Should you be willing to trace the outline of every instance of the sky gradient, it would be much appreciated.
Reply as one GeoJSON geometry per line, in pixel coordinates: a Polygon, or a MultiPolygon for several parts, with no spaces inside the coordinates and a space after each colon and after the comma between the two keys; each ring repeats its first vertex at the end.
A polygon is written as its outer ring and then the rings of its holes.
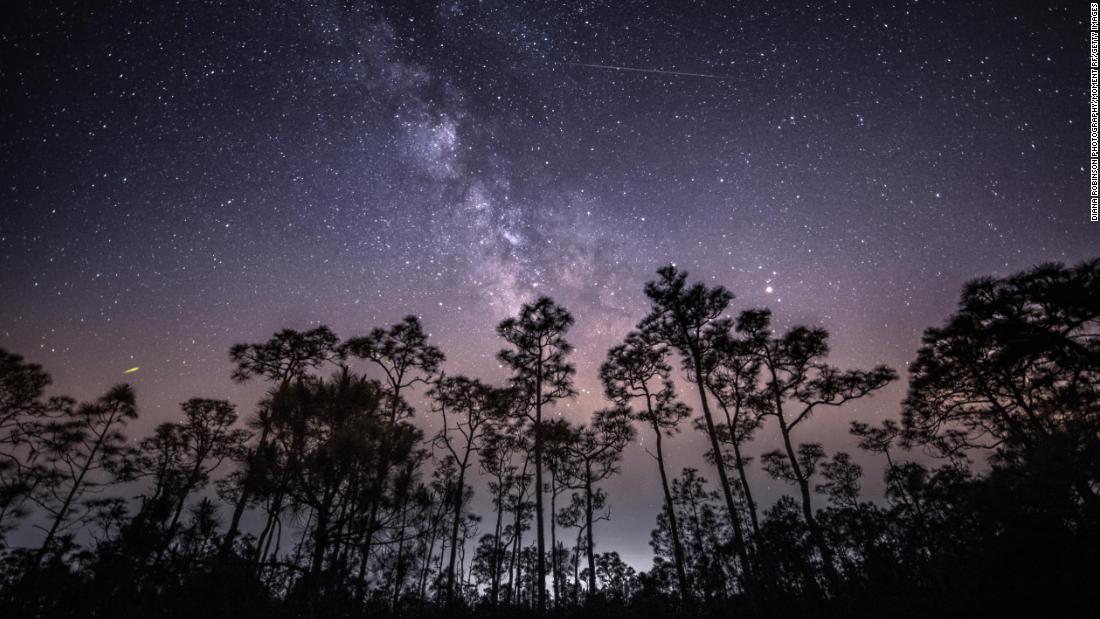
{"type": "MultiPolygon", "coordinates": [[[[1087,7],[994,2],[828,3],[815,10],[780,2],[590,3],[456,1],[422,5],[306,2],[275,9],[262,2],[35,4],[4,20],[0,75],[0,345],[48,368],[60,392],[88,398],[125,379],[137,388],[142,418],[131,430],[136,437],[178,414],[178,403],[191,396],[228,397],[247,415],[261,389],[230,384],[227,349],[237,341],[263,341],[275,330],[327,324],[345,338],[417,313],[447,357],[446,370],[501,381],[494,325],[540,294],[550,295],[574,314],[578,397],[555,412],[578,422],[604,404],[595,372],[606,354],[648,310],[641,287],[660,265],[673,262],[708,283],[725,285],[736,294],[732,309],[769,305],[780,328],[799,323],[825,326],[832,334],[832,362],[845,368],[888,363],[904,375],[924,329],[947,318],[963,282],[975,276],[1013,272],[1047,260],[1073,262],[1097,254],[1096,228],[1087,222],[1087,7]]],[[[598,542],[645,568],[660,496],[654,465],[637,445],[626,454],[624,474],[607,484],[614,523],[599,533],[598,542]]],[[[823,441],[828,451],[855,449],[845,433],[849,420],[897,416],[903,380],[871,399],[811,421],[802,439],[823,441]]],[[[704,441],[688,425],[670,444],[672,467],[700,466],[704,441]]],[[[788,490],[753,471],[764,506],[788,490]]],[[[880,496],[879,463],[868,463],[865,499],[880,496]]],[[[769,425],[749,451],[755,455],[774,448],[778,433],[769,425]]]]}

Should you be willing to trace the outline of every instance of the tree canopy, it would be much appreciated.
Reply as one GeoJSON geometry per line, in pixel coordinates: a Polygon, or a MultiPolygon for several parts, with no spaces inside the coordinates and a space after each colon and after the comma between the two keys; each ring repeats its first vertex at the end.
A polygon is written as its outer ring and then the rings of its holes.
{"type": "Polygon", "coordinates": [[[642,319],[611,348],[597,371],[607,404],[576,412],[557,405],[575,396],[571,313],[548,297],[540,297],[498,324],[502,384],[444,371],[445,356],[414,315],[342,341],[326,326],[276,332],[266,341],[232,345],[232,381],[262,380],[267,389],[250,410],[218,398],[192,397],[144,436],[130,435],[141,408],[134,388],[117,384],[86,403],[58,394],[46,369],[4,349],[0,351],[0,607],[3,617],[149,616],[407,617],[412,616],[867,616],[990,615],[1085,616],[1091,609],[1100,537],[1100,259],[1073,266],[1046,264],[1009,276],[980,278],[965,285],[958,306],[942,325],[927,329],[909,371],[907,393],[897,417],[847,418],[849,403],[871,397],[900,376],[889,366],[844,369],[831,362],[827,329],[797,324],[778,332],[765,307],[729,312],[734,296],[723,287],[690,282],[685,271],[668,265],[646,287],[642,319]],[[650,540],[653,564],[642,570],[612,541],[622,538],[613,477],[628,474],[632,487],[661,489],[650,540]],[[838,450],[819,429],[827,418],[845,419],[859,454],[838,450]],[[652,458],[657,475],[623,468],[633,449],[652,458]],[[684,456],[683,431],[698,431],[707,449],[684,456]],[[869,497],[866,473],[880,467],[884,493],[869,497]]]}

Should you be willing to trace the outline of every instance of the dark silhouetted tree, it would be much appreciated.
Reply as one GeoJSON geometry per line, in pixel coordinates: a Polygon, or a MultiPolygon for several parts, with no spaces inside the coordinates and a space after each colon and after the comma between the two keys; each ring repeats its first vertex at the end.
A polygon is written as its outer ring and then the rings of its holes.
{"type": "Polygon", "coordinates": [[[245,431],[227,401],[194,398],[138,443],[122,436],[136,412],[133,392],[125,385],[88,404],[46,394],[50,378],[41,367],[0,350],[0,527],[6,535],[0,554],[0,616],[66,618],[81,616],[286,617],[535,616],[548,606],[546,564],[552,565],[554,613],[607,616],[972,616],[1091,616],[1100,544],[1100,422],[1097,417],[1100,324],[1097,282],[1100,260],[1071,267],[1051,265],[967,284],[958,308],[944,325],[925,332],[900,420],[850,424],[858,447],[885,460],[885,500],[861,496],[862,470],[873,458],[854,458],[803,435],[812,416],[874,393],[895,377],[892,370],[840,371],[827,363],[827,332],[801,326],[776,335],[767,310],[744,311],[736,322],[727,317],[728,291],[687,282],[685,274],[669,266],[647,288],[652,311],[601,364],[599,377],[612,406],[577,426],[546,407],[574,394],[565,333],[573,320],[549,299],[541,299],[498,327],[510,346],[498,356],[512,377],[508,390],[493,389],[473,378],[442,378],[441,357],[413,317],[341,347],[328,329],[278,332],[268,343],[234,346],[235,379],[264,378],[268,387],[245,431]],[[598,534],[613,519],[605,480],[616,472],[636,422],[651,430],[664,498],[650,542],[655,554],[651,570],[638,574],[598,534]],[[674,393],[669,355],[675,352],[698,396],[709,449],[688,455],[712,460],[720,478],[710,485],[692,468],[669,480],[670,438],[690,412],[674,393]],[[761,469],[799,490],[758,511],[746,473],[749,440],[774,418],[779,448],[760,457],[761,469]],[[432,404],[431,439],[413,423],[414,405],[432,404]],[[372,365],[374,381],[343,364],[350,353],[372,365]],[[486,523],[473,507],[480,481],[488,486],[486,523]],[[551,549],[544,548],[543,492],[549,493],[551,549]],[[43,532],[42,545],[22,546],[33,528],[43,532]],[[232,513],[226,535],[220,535],[222,513],[232,513]],[[432,386],[421,400],[416,385],[432,386]]]}
{"type": "Polygon", "coordinates": [[[707,387],[709,376],[715,366],[716,347],[723,341],[730,328],[729,320],[722,318],[734,295],[722,286],[710,288],[701,283],[687,284],[687,272],[670,265],[658,270],[658,279],[645,283],[645,293],[652,305],[651,310],[639,326],[643,332],[655,334],[680,353],[683,367],[696,388],[712,453],[716,455],[715,464],[734,535],[735,550],[741,563],[747,590],[754,588],[752,567],[744,534],[722,454],[717,426],[710,406],[707,387]]]}
{"type": "MultiPolygon", "coordinates": [[[[445,357],[439,348],[428,342],[428,338],[417,316],[408,315],[400,322],[388,328],[375,328],[366,336],[350,338],[340,347],[341,351],[353,357],[368,361],[384,374],[383,393],[386,400],[382,408],[387,411],[390,427],[394,426],[398,421],[412,416],[413,411],[403,394],[414,385],[429,385],[438,374],[445,357]]],[[[360,571],[366,573],[366,567],[374,542],[379,511],[382,507],[381,493],[388,476],[391,462],[384,459],[378,461],[379,469],[375,475],[376,485],[372,489],[370,515],[362,546],[360,571]]]]}
{"type": "MultiPolygon", "coordinates": [[[[229,357],[234,366],[232,377],[235,382],[246,382],[257,376],[272,384],[272,392],[287,388],[292,381],[305,377],[310,372],[342,357],[337,347],[338,339],[328,327],[323,325],[304,332],[285,329],[273,335],[267,342],[254,344],[238,343],[230,348],[229,357]]],[[[236,502],[221,549],[223,555],[231,551],[239,531],[241,519],[251,499],[254,488],[260,481],[257,476],[267,465],[261,460],[268,451],[267,441],[273,419],[262,406],[253,424],[258,428],[256,445],[245,454],[245,470],[241,478],[236,502]]]]}
{"type": "Polygon", "coordinates": [[[766,408],[767,401],[760,389],[760,360],[752,351],[750,342],[737,339],[728,330],[717,337],[712,359],[713,369],[707,373],[707,386],[724,413],[725,423],[716,426],[720,441],[729,445],[732,451],[732,463],[738,473],[741,492],[745,500],[745,507],[754,537],[759,537],[760,531],[756,504],[748,480],[747,467],[752,459],[742,453],[742,446],[751,441],[755,433],[762,425],[761,410],[766,408]]]}
{"type": "Polygon", "coordinates": [[[557,536],[557,497],[567,489],[569,470],[571,463],[571,449],[577,439],[576,431],[565,419],[554,419],[544,423],[542,428],[544,455],[544,463],[550,478],[547,490],[550,494],[550,533],[551,545],[550,560],[554,602],[557,606],[562,604],[562,556],[557,536]]]}
{"type": "Polygon", "coordinates": [[[498,357],[505,366],[512,370],[512,384],[518,397],[523,398],[527,405],[525,413],[533,436],[535,513],[536,523],[536,596],[538,610],[546,610],[545,582],[545,552],[543,490],[543,458],[542,429],[544,408],[557,400],[573,396],[572,378],[576,369],[565,358],[573,349],[564,336],[573,323],[573,317],[563,308],[557,305],[549,297],[541,297],[533,303],[522,305],[518,317],[503,320],[497,327],[497,333],[513,347],[499,352],[498,357]]]}
{"type": "Polygon", "coordinates": [[[596,411],[590,424],[576,429],[576,438],[568,443],[565,448],[572,456],[569,469],[570,485],[579,490],[583,499],[588,565],[588,595],[592,598],[597,592],[594,552],[594,520],[597,501],[598,483],[618,472],[618,466],[624,448],[635,436],[629,409],[616,408],[596,411]]]}
{"type": "Polygon", "coordinates": [[[506,498],[514,483],[517,468],[511,461],[517,447],[504,424],[489,424],[484,432],[480,454],[481,470],[491,477],[488,483],[495,513],[495,521],[491,546],[479,543],[479,557],[483,557],[485,562],[484,567],[489,576],[489,598],[492,606],[498,606],[505,555],[503,539],[504,529],[503,517],[506,510],[506,498]]]}
{"type": "Polygon", "coordinates": [[[38,453],[34,446],[37,431],[53,416],[69,409],[74,405],[68,398],[44,398],[44,391],[51,383],[51,377],[40,365],[27,362],[20,356],[0,348],[0,549],[5,545],[7,533],[27,514],[26,501],[35,492],[38,482],[49,476],[37,474],[35,469],[38,453]]]}
{"type": "Polygon", "coordinates": [[[510,393],[496,389],[477,380],[461,376],[440,378],[429,393],[442,420],[442,427],[436,439],[456,461],[457,468],[452,490],[453,512],[446,590],[446,599],[450,602],[454,598],[455,568],[459,538],[459,528],[464,515],[466,483],[466,473],[474,463],[470,459],[479,452],[487,427],[503,420],[506,414],[510,393]]]}
{"type": "MultiPolygon", "coordinates": [[[[286,391],[280,394],[281,401],[275,404],[283,412],[276,416],[278,426],[272,430],[276,436],[291,443],[290,449],[298,453],[296,470],[290,490],[294,503],[310,509],[309,545],[310,555],[299,585],[302,597],[315,605],[323,596],[333,577],[324,578],[326,565],[332,566],[339,556],[355,497],[354,489],[361,486],[358,476],[373,469],[379,449],[377,427],[383,423],[379,409],[381,395],[377,383],[351,373],[345,368],[330,379],[304,378],[297,381],[286,391]]],[[[393,459],[406,460],[413,451],[421,433],[409,426],[401,446],[404,457],[393,459]]]]}
{"type": "Polygon", "coordinates": [[[417,317],[411,315],[387,329],[376,328],[366,336],[349,338],[340,348],[351,356],[369,361],[383,372],[386,406],[391,424],[407,414],[409,407],[403,396],[404,391],[417,384],[431,384],[445,358],[441,350],[427,341],[428,337],[417,317]]]}
{"type": "Polygon", "coordinates": [[[599,554],[595,560],[595,576],[602,586],[601,590],[609,599],[624,603],[632,597],[638,587],[636,573],[634,569],[623,561],[618,552],[612,551],[599,554]]]}
{"type": "Polygon", "coordinates": [[[837,452],[830,461],[822,462],[822,475],[826,481],[815,486],[815,491],[826,495],[833,504],[839,507],[855,509],[858,505],[860,492],[860,480],[863,471],[860,465],[852,461],[850,455],[844,452],[837,452]]]}
{"type": "Polygon", "coordinates": [[[927,329],[913,366],[902,420],[909,439],[950,454],[975,448],[996,449],[1000,458],[1031,464],[1034,471],[1045,469],[1057,472],[1046,481],[1056,483],[1068,482],[1094,515],[1100,515],[1100,304],[1100,260],[1093,260],[1071,267],[1049,263],[1003,278],[982,278],[967,283],[957,310],[942,327],[927,329]]]}
{"type": "Polygon", "coordinates": [[[181,461],[181,485],[176,489],[175,504],[164,538],[162,552],[172,543],[189,495],[205,487],[209,482],[211,473],[227,459],[239,453],[247,435],[245,431],[233,428],[237,418],[234,405],[224,400],[193,398],[181,404],[184,414],[184,420],[177,428],[183,454],[181,461]]]}
{"type": "MultiPolygon", "coordinates": [[[[685,468],[680,477],[672,480],[672,491],[674,511],[683,533],[685,562],[689,582],[694,590],[693,597],[704,602],[711,602],[729,597],[732,593],[737,576],[734,565],[732,552],[732,530],[719,492],[707,488],[707,481],[693,468],[685,468]]],[[[660,512],[657,519],[657,527],[652,531],[650,544],[659,556],[671,556],[670,518],[666,512],[660,512]]]]}
{"type": "Polygon", "coordinates": [[[128,385],[117,385],[95,401],[68,409],[62,417],[49,421],[39,428],[36,449],[40,450],[46,478],[38,487],[34,500],[49,517],[45,537],[36,555],[38,562],[55,549],[54,542],[72,523],[82,523],[83,500],[87,495],[113,482],[115,473],[122,467],[122,458],[126,453],[126,439],[122,432],[130,420],[138,418],[134,392],[128,385]]]}
{"type": "Polygon", "coordinates": [[[811,496],[810,478],[813,469],[824,455],[820,444],[812,443],[795,446],[792,437],[793,431],[822,407],[839,407],[851,401],[867,396],[897,378],[896,372],[889,367],[879,366],[867,371],[859,370],[842,371],[823,362],[828,354],[828,333],[822,328],[794,327],[780,337],[771,336],[770,310],[747,310],[738,317],[737,328],[747,339],[747,345],[761,361],[766,393],[772,405],[763,411],[776,419],[781,434],[786,462],[781,464],[774,451],[766,457],[769,472],[796,485],[800,491],[803,515],[814,544],[821,556],[822,570],[834,595],[840,591],[840,578],[836,571],[835,557],[815,519],[811,496]]]}
{"type": "Polygon", "coordinates": [[[653,456],[657,462],[667,516],[680,597],[686,601],[690,599],[691,590],[687,578],[680,530],[673,505],[671,490],[666,470],[662,438],[679,433],[679,423],[690,415],[690,408],[676,400],[674,387],[670,378],[671,368],[667,362],[668,348],[639,332],[630,332],[623,344],[613,347],[608,353],[607,359],[600,368],[600,376],[607,398],[620,407],[629,407],[634,400],[641,400],[642,406],[632,412],[633,417],[653,430],[655,441],[655,452],[653,456]]]}

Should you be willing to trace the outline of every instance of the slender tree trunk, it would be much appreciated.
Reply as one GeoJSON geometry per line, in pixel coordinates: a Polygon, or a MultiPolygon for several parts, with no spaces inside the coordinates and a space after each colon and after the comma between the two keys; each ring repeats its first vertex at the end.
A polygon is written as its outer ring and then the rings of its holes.
{"type": "Polygon", "coordinates": [[[550,520],[551,542],[551,578],[553,585],[553,596],[555,606],[560,605],[559,572],[558,567],[558,557],[556,535],[556,498],[557,494],[556,473],[552,469],[551,474],[551,516],[550,520]]]}
{"type": "MultiPolygon", "coordinates": [[[[439,563],[436,564],[436,573],[442,577],[443,573],[443,557],[446,552],[447,554],[448,547],[447,542],[447,538],[443,538],[440,542],[439,551],[439,563]]],[[[442,588],[436,587],[436,598],[437,604],[441,597],[448,594],[442,588]]]]}
{"type": "Polygon", "coordinates": [[[281,541],[283,530],[281,518],[276,518],[275,527],[275,533],[269,536],[256,573],[262,575],[265,565],[270,557],[273,561],[278,557],[281,547],[281,541]]]}
{"type": "MultiPolygon", "coordinates": [[[[760,536],[758,517],[756,511],[756,507],[748,481],[744,461],[741,454],[740,445],[735,433],[736,423],[741,413],[741,404],[736,404],[740,400],[735,400],[735,414],[731,417],[728,406],[716,395],[725,415],[730,432],[730,441],[734,451],[735,463],[742,489],[745,495],[746,506],[750,516],[750,523],[753,531],[754,539],[759,540],[760,536]]],[[[734,398],[740,398],[737,394],[734,398]]]]}
{"type": "MultiPolygon", "coordinates": [[[[370,498],[370,510],[367,522],[367,531],[360,560],[359,579],[357,586],[357,599],[361,605],[365,600],[367,569],[372,548],[378,511],[385,489],[385,483],[393,464],[388,457],[382,457],[379,462],[370,498]]],[[[395,427],[400,398],[400,374],[396,380],[390,378],[392,396],[387,429],[391,430],[395,427]]]]}
{"type": "Polygon", "coordinates": [[[180,520],[187,498],[194,487],[197,485],[202,463],[205,456],[200,454],[196,454],[196,462],[192,469],[188,475],[187,481],[184,486],[180,491],[180,495],[176,503],[171,521],[165,532],[165,534],[157,553],[154,563],[158,564],[166,551],[167,551],[171,544],[180,520]]]}
{"type": "Polygon", "coordinates": [[[272,517],[269,510],[269,515],[266,521],[265,525],[257,539],[252,561],[256,567],[257,572],[262,571],[264,562],[267,560],[268,554],[273,538],[273,531],[278,518],[272,517]]]}
{"type": "Polygon", "coordinates": [[[306,598],[312,602],[318,598],[318,585],[323,567],[324,557],[328,544],[329,522],[329,502],[327,498],[317,511],[316,523],[313,538],[314,538],[310,566],[306,576],[304,591],[306,598]]]}
{"type": "Polygon", "coordinates": [[[296,544],[292,562],[295,564],[299,564],[302,558],[302,554],[309,531],[315,516],[315,510],[310,508],[304,527],[303,527],[299,536],[298,543],[296,544]]]}
{"type": "Polygon", "coordinates": [[[748,480],[745,466],[738,442],[734,441],[733,445],[735,460],[735,466],[737,469],[742,489],[745,495],[746,507],[750,516],[750,523],[752,528],[754,539],[760,540],[760,533],[756,506],[748,480]]]}
{"type": "Polygon", "coordinates": [[[93,456],[90,456],[85,462],[61,506],[56,514],[51,526],[43,542],[36,555],[36,563],[40,563],[44,557],[53,541],[73,502],[79,487],[82,483],[91,465],[93,456]]]}
{"type": "Polygon", "coordinates": [[[654,423],[653,427],[656,435],[656,452],[658,465],[665,502],[666,512],[668,516],[671,533],[681,600],[686,602],[690,601],[691,594],[686,575],[684,554],[671,491],[667,477],[663,455],[662,440],[662,433],[658,424],[654,423]]]}
{"type": "Polygon", "coordinates": [[[520,491],[519,502],[517,506],[514,527],[514,535],[511,560],[509,570],[509,594],[511,604],[515,605],[518,599],[516,586],[522,578],[522,565],[520,562],[520,550],[522,546],[522,501],[525,489],[520,491]]]}
{"type": "Polygon", "coordinates": [[[460,593],[466,590],[469,583],[469,572],[466,568],[466,558],[468,534],[469,530],[465,522],[462,527],[460,550],[458,561],[458,580],[460,593]]]}
{"type": "Polygon", "coordinates": [[[336,561],[343,566],[347,576],[352,575],[348,567],[353,544],[350,540],[352,536],[349,513],[352,509],[351,502],[348,497],[354,496],[354,484],[350,484],[337,492],[341,499],[335,534],[337,540],[336,553],[336,561]]]}
{"type": "Polygon", "coordinates": [[[536,565],[536,590],[537,606],[540,613],[546,611],[545,588],[545,552],[543,498],[542,459],[542,365],[541,350],[536,370],[535,419],[534,435],[535,465],[536,529],[537,550],[536,565]]]}
{"type": "Polygon", "coordinates": [[[501,556],[502,550],[501,542],[503,513],[504,509],[504,490],[503,477],[498,477],[498,488],[496,506],[496,520],[494,534],[494,546],[493,550],[491,590],[490,590],[492,606],[496,607],[499,602],[499,592],[502,568],[501,556]]]}
{"type": "Polygon", "coordinates": [[[361,605],[365,599],[367,572],[370,555],[373,545],[373,537],[376,532],[377,513],[385,490],[385,482],[390,466],[388,462],[388,458],[384,458],[377,472],[375,481],[368,497],[370,504],[367,526],[360,559],[359,580],[357,584],[358,593],[357,598],[361,605]]]}
{"type": "Polygon", "coordinates": [[[266,449],[267,439],[270,431],[271,421],[267,420],[263,425],[257,445],[250,453],[247,459],[247,467],[241,488],[241,493],[235,506],[226,534],[223,539],[219,554],[222,558],[227,556],[232,550],[235,539],[239,532],[240,522],[251,495],[252,488],[255,484],[255,478],[256,458],[266,449]]]}
{"type": "Polygon", "coordinates": [[[41,546],[36,554],[36,564],[41,563],[70,509],[86,477],[97,457],[105,439],[115,422],[116,416],[112,413],[108,418],[103,429],[97,436],[96,440],[91,449],[63,502],[57,512],[50,528],[41,546]]]}
{"type": "Polygon", "coordinates": [[[697,558],[701,556],[707,559],[706,564],[702,570],[697,569],[697,576],[696,583],[703,587],[703,598],[710,599],[714,598],[713,580],[710,576],[709,567],[710,560],[706,545],[703,538],[703,529],[699,513],[698,496],[692,492],[687,495],[690,508],[690,526],[691,535],[694,541],[694,550],[697,558]]]}
{"type": "Polygon", "coordinates": [[[589,599],[595,598],[596,590],[596,580],[594,554],[593,525],[593,494],[591,479],[592,475],[591,472],[590,463],[586,461],[585,495],[586,501],[585,511],[587,535],[587,557],[589,572],[588,584],[589,588],[588,595],[589,599]]]}
{"type": "Polygon", "coordinates": [[[418,595],[418,606],[422,608],[426,595],[427,578],[430,571],[432,557],[434,550],[438,527],[438,521],[443,515],[443,508],[442,505],[438,516],[432,515],[429,523],[429,544],[427,550],[426,555],[422,564],[418,595]]]}
{"type": "Polygon", "coordinates": [[[400,510],[401,509],[400,539],[398,546],[398,551],[395,568],[394,588],[391,605],[391,609],[396,609],[398,605],[404,577],[404,556],[405,544],[404,533],[407,523],[407,500],[408,492],[403,494],[400,510]]]}
{"type": "Polygon", "coordinates": [[[836,571],[833,554],[814,516],[809,483],[797,460],[790,437],[790,431],[782,412],[782,408],[777,409],[780,428],[786,452],[801,495],[802,510],[811,538],[821,555],[824,574],[834,595],[840,593],[840,578],[836,571]]]}
{"type": "Polygon", "coordinates": [[[363,535],[363,542],[359,558],[359,583],[356,583],[356,597],[361,606],[366,599],[366,584],[367,568],[370,567],[371,559],[371,552],[374,548],[375,519],[377,516],[377,505],[381,497],[376,496],[371,499],[371,511],[366,520],[366,531],[363,535]]]}
{"type": "Polygon", "coordinates": [[[721,456],[722,451],[719,444],[702,374],[702,368],[697,351],[692,351],[693,362],[695,374],[695,380],[707,430],[723,494],[733,529],[735,550],[742,565],[747,590],[753,590],[754,581],[751,563],[749,559],[741,523],[732,494],[724,462],[721,456]]]}
{"type": "Polygon", "coordinates": [[[360,557],[356,587],[356,594],[357,602],[361,605],[365,600],[367,584],[367,573],[369,566],[369,560],[372,547],[374,530],[373,521],[368,519],[367,526],[361,546],[360,557]]]}
{"type": "Polygon", "coordinates": [[[454,505],[449,563],[447,585],[447,603],[451,602],[453,598],[458,540],[458,532],[461,519],[464,490],[464,477],[470,453],[470,446],[468,443],[459,471],[456,488],[453,494],[454,505]]]}
{"type": "Polygon", "coordinates": [[[573,600],[574,605],[579,605],[579,596],[580,580],[579,571],[582,537],[585,527],[578,528],[578,532],[573,560],[574,581],[573,600]]]}
{"type": "Polygon", "coordinates": [[[251,560],[253,564],[259,564],[262,560],[268,537],[274,526],[275,516],[276,510],[281,509],[281,493],[277,492],[267,504],[267,513],[264,526],[257,538],[256,543],[251,560]]]}

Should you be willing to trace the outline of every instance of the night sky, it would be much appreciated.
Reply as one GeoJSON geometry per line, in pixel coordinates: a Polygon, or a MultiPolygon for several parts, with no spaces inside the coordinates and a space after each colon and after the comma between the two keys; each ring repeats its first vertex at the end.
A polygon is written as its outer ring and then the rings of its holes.
{"type": "MultiPolygon", "coordinates": [[[[495,324],[539,294],[548,294],[574,313],[578,398],[556,412],[578,422],[604,403],[595,373],[605,354],[648,311],[642,284],[669,261],[737,294],[732,310],[767,304],[781,326],[818,323],[832,331],[833,362],[847,368],[889,363],[904,375],[924,328],[943,321],[969,277],[1013,272],[1045,260],[1076,261],[1097,253],[1096,228],[1087,222],[1087,5],[992,2],[832,2],[811,10],[786,2],[508,2],[362,4],[235,2],[34,3],[4,18],[0,57],[0,346],[43,364],[55,377],[57,391],[91,398],[119,380],[135,384],[143,417],[130,430],[136,437],[178,413],[178,403],[190,396],[228,397],[247,415],[262,388],[231,385],[227,348],[237,341],[262,341],[277,329],[327,324],[345,338],[417,313],[448,357],[445,369],[500,382],[495,324]]],[[[609,489],[613,524],[601,524],[597,542],[645,569],[660,496],[653,462],[635,445],[609,489]]],[[[904,380],[871,399],[811,421],[801,438],[852,451],[847,421],[897,416],[904,380]]],[[[701,465],[703,439],[686,427],[671,443],[673,466],[701,465]]],[[[865,498],[879,497],[881,464],[866,459],[865,498]]],[[[787,490],[753,471],[765,506],[787,490]]],[[[777,431],[768,426],[748,451],[758,454],[775,447],[777,431]]]]}

